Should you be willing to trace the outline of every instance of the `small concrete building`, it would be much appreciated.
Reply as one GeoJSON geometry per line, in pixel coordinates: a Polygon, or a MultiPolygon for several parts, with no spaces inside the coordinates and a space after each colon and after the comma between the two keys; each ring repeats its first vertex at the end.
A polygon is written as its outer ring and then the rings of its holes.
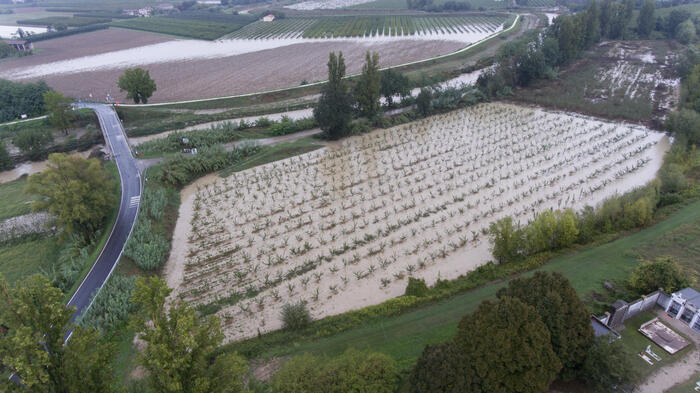
{"type": "Polygon", "coordinates": [[[32,42],[25,40],[4,40],[4,42],[11,46],[16,50],[22,52],[27,52],[32,50],[33,46],[32,42]]]}
{"type": "Polygon", "coordinates": [[[275,17],[273,14],[269,14],[265,16],[262,19],[263,22],[270,22],[274,21],[275,17]]]}
{"type": "Polygon", "coordinates": [[[688,287],[671,294],[671,298],[666,307],[665,310],[667,314],[674,318],[682,321],[692,328],[692,329],[700,333],[700,292],[688,287]]]}

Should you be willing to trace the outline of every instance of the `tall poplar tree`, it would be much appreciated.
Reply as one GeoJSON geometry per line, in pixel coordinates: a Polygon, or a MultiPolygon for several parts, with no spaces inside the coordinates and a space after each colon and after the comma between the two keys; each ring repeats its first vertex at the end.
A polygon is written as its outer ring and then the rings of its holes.
{"type": "Polygon", "coordinates": [[[638,22],[637,31],[640,36],[646,39],[654,28],[655,24],[654,11],[655,8],[653,0],[645,0],[641,8],[638,18],[638,22]]]}
{"type": "Polygon", "coordinates": [[[314,109],[314,117],[321,128],[329,139],[340,139],[348,134],[352,117],[352,113],[351,98],[348,92],[348,88],[344,78],[346,70],[342,52],[337,55],[333,52],[329,53],[328,70],[328,81],[323,87],[319,101],[314,109]]]}
{"type": "Polygon", "coordinates": [[[380,96],[382,84],[381,80],[382,76],[379,71],[379,56],[377,52],[370,53],[368,50],[366,53],[365,65],[364,63],[361,76],[355,88],[355,96],[359,107],[360,115],[372,119],[376,118],[380,110],[380,96]]]}

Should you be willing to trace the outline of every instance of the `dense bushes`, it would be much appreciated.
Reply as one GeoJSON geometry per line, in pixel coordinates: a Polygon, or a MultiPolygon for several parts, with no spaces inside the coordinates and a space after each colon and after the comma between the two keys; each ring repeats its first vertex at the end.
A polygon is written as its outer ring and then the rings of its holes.
{"type": "Polygon", "coordinates": [[[109,331],[115,331],[126,323],[130,313],[135,309],[130,300],[133,292],[135,279],[134,277],[128,277],[118,274],[111,276],[103,288],[95,298],[91,307],[81,318],[80,325],[98,329],[104,332],[109,331]]]}
{"type": "Polygon", "coordinates": [[[297,120],[293,120],[287,116],[283,116],[279,122],[275,122],[270,125],[270,130],[273,135],[281,136],[305,130],[311,129],[316,126],[315,120],[312,118],[306,118],[297,120]]]}
{"type": "Polygon", "coordinates": [[[492,223],[489,230],[492,252],[498,262],[504,263],[513,261],[524,256],[566,248],[576,243],[586,243],[597,235],[622,230],[627,230],[644,226],[651,222],[655,208],[660,199],[660,181],[655,181],[648,186],[620,196],[614,196],[603,201],[597,210],[589,206],[577,214],[570,209],[562,211],[545,211],[537,215],[533,221],[522,227],[514,222],[509,216],[492,223]]]}
{"type": "Polygon", "coordinates": [[[35,83],[16,83],[4,79],[0,79],[0,122],[6,122],[20,117],[20,115],[25,114],[30,117],[38,116],[43,114],[45,110],[43,98],[43,94],[51,89],[42,81],[35,83]]]}
{"type": "Polygon", "coordinates": [[[583,377],[587,385],[597,393],[605,393],[611,391],[611,387],[615,387],[622,391],[629,391],[632,389],[627,389],[632,381],[636,378],[636,371],[631,361],[632,357],[626,350],[620,340],[611,340],[606,336],[595,339],[589,349],[585,359],[582,371],[583,377]]]}
{"type": "Polygon", "coordinates": [[[420,278],[421,279],[409,277],[407,286],[405,291],[404,296],[424,297],[428,295],[429,291],[424,279],[420,278]]]}
{"type": "Polygon", "coordinates": [[[124,255],[131,259],[141,268],[148,271],[152,271],[158,269],[166,261],[170,247],[168,240],[161,234],[153,230],[150,219],[139,219],[136,224],[132,233],[124,248],[124,255]]]}
{"type": "Polygon", "coordinates": [[[201,150],[198,154],[192,155],[177,155],[168,159],[154,175],[157,181],[179,187],[188,183],[204,174],[216,171],[222,169],[235,163],[246,157],[259,151],[260,147],[252,145],[248,145],[229,152],[219,145],[211,148],[201,150]]]}
{"type": "Polygon", "coordinates": [[[689,280],[679,266],[671,258],[666,258],[655,261],[646,262],[636,267],[629,281],[629,287],[639,295],[645,295],[661,288],[667,293],[671,293],[689,286],[689,280]]]}
{"type": "Polygon", "coordinates": [[[8,170],[14,168],[14,164],[11,157],[6,149],[4,142],[0,139],[0,171],[8,170]]]}
{"type": "Polygon", "coordinates": [[[35,42],[52,39],[78,34],[100,30],[109,28],[109,24],[94,24],[60,31],[52,31],[44,33],[38,34],[33,34],[29,39],[30,41],[35,42]]]}
{"type": "Polygon", "coordinates": [[[307,354],[294,358],[285,364],[272,379],[272,392],[277,393],[315,393],[330,392],[389,393],[393,392],[398,375],[395,363],[390,357],[379,353],[367,353],[354,350],[349,350],[340,356],[328,359],[324,357],[320,358],[307,354]]]}

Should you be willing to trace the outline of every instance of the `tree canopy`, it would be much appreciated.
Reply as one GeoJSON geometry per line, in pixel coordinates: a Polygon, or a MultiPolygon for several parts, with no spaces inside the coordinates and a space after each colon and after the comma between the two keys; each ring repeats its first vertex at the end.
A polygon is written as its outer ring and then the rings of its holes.
{"type": "Polygon", "coordinates": [[[121,91],[127,91],[127,99],[132,99],[136,104],[141,103],[147,104],[148,100],[157,89],[154,81],[150,76],[149,71],[141,68],[128,68],[120,78],[119,77],[118,86],[121,91]]]}
{"type": "Polygon", "coordinates": [[[0,363],[6,366],[20,378],[23,385],[19,386],[3,378],[0,384],[9,390],[43,393],[78,392],[110,392],[113,375],[111,367],[111,359],[115,349],[112,345],[100,342],[98,331],[76,327],[68,323],[75,309],[64,306],[63,293],[57,288],[53,287],[48,279],[38,274],[29,277],[12,288],[0,274],[0,320],[8,329],[0,343],[0,363]],[[64,336],[68,327],[75,328],[70,341],[64,346],[64,336]]]}
{"type": "Polygon", "coordinates": [[[149,383],[157,393],[234,393],[243,391],[243,378],[247,368],[245,360],[235,354],[220,355],[211,361],[212,352],[221,344],[223,336],[218,318],[210,316],[201,321],[196,311],[184,302],[178,301],[166,307],[166,299],[171,291],[163,280],[157,277],[139,277],[136,281],[132,301],[138,310],[130,324],[140,338],[147,344],[138,357],[138,361],[149,373],[149,383]]]}
{"type": "Polygon", "coordinates": [[[0,141],[0,170],[8,170],[14,168],[14,163],[11,157],[6,149],[5,145],[3,141],[0,141]]]}
{"type": "Polygon", "coordinates": [[[653,30],[655,26],[654,10],[655,8],[653,0],[645,0],[640,10],[638,18],[638,23],[637,30],[638,34],[642,37],[648,37],[653,30]]]}
{"type": "Polygon", "coordinates": [[[45,147],[54,140],[49,129],[39,128],[25,128],[20,131],[13,137],[12,142],[22,153],[27,154],[30,160],[37,160],[45,158],[46,152],[45,147]]]}
{"type": "Polygon", "coordinates": [[[639,295],[645,295],[661,288],[668,293],[674,292],[687,287],[690,283],[680,266],[670,258],[666,258],[643,263],[635,268],[629,280],[629,286],[639,295]]]}
{"type": "Polygon", "coordinates": [[[410,81],[405,75],[391,68],[389,68],[381,73],[381,87],[380,91],[389,106],[393,105],[393,100],[395,96],[404,97],[410,95],[410,81]]]}
{"type": "Polygon", "coordinates": [[[558,272],[550,273],[538,271],[530,278],[518,278],[511,280],[507,288],[501,289],[498,293],[499,297],[513,297],[533,307],[537,312],[550,333],[552,348],[562,364],[560,375],[563,379],[573,379],[580,370],[587,351],[593,339],[593,332],[590,322],[588,312],[568,279],[558,272]]]}
{"type": "Polygon", "coordinates": [[[534,308],[515,298],[503,296],[496,301],[483,301],[475,312],[466,316],[460,321],[454,343],[464,355],[456,365],[470,387],[467,391],[498,393],[520,392],[525,393],[540,393],[546,390],[555,379],[561,367],[560,362],[552,348],[549,331],[534,308]]]}
{"type": "Polygon", "coordinates": [[[18,83],[3,79],[0,79],[0,122],[10,121],[20,117],[23,113],[30,117],[39,116],[43,114],[45,110],[43,94],[51,89],[42,81],[35,83],[18,83]]]}
{"type": "Polygon", "coordinates": [[[48,117],[49,121],[56,129],[64,131],[67,135],[69,129],[72,125],[76,117],[71,105],[71,100],[63,95],[62,93],[54,91],[48,91],[43,94],[43,97],[47,111],[49,112],[48,117]]]}
{"type": "Polygon", "coordinates": [[[610,392],[613,387],[621,387],[627,385],[636,378],[636,371],[630,359],[632,358],[626,351],[620,340],[610,341],[609,337],[605,336],[595,339],[589,348],[585,360],[582,371],[583,376],[586,383],[595,393],[605,393],[610,392]]]}
{"type": "Polygon", "coordinates": [[[28,192],[42,197],[33,203],[34,210],[46,210],[51,214],[57,217],[59,224],[69,233],[78,233],[87,238],[92,236],[100,228],[115,202],[115,182],[111,175],[103,169],[101,163],[96,159],[85,159],[80,157],[59,153],[49,155],[48,169],[29,177],[28,192]]]}
{"type": "Polygon", "coordinates": [[[328,70],[328,82],[322,87],[321,96],[314,110],[314,116],[320,128],[324,131],[326,136],[330,139],[339,139],[347,135],[349,131],[349,127],[352,117],[352,111],[351,98],[348,92],[348,88],[344,78],[346,70],[342,52],[337,55],[333,52],[329,53],[328,70]]]}
{"type": "Polygon", "coordinates": [[[366,51],[366,56],[361,75],[355,87],[355,97],[357,101],[360,115],[372,119],[376,118],[379,114],[380,110],[381,76],[379,69],[379,56],[377,52],[366,51]]]}

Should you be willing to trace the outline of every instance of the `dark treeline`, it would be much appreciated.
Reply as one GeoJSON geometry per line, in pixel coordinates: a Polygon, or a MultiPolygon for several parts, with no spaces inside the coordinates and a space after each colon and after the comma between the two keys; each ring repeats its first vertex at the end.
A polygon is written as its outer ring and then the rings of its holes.
{"type": "MultiPolygon", "coordinates": [[[[468,11],[472,9],[471,3],[464,1],[456,1],[450,0],[438,5],[434,4],[433,0],[407,0],[407,4],[409,9],[420,10],[431,12],[456,11],[468,11]]],[[[483,10],[483,7],[479,8],[483,10]]]]}
{"type": "Polygon", "coordinates": [[[4,79],[0,79],[0,122],[6,122],[20,117],[20,115],[25,114],[30,117],[38,116],[45,112],[43,94],[50,90],[47,84],[42,81],[35,83],[16,83],[4,79]]]}
{"type": "Polygon", "coordinates": [[[631,25],[635,4],[632,0],[624,0],[620,2],[607,0],[600,3],[593,0],[585,10],[575,14],[558,16],[544,32],[532,32],[503,46],[496,56],[496,67],[489,72],[482,75],[476,84],[488,97],[500,97],[508,94],[516,87],[526,87],[536,80],[555,77],[557,69],[570,63],[602,39],[615,39],[642,38],[652,36],[676,38],[684,44],[695,40],[695,27],[690,14],[684,10],[674,10],[665,18],[654,18],[654,3],[648,0],[642,4],[636,26],[631,25]]]}

